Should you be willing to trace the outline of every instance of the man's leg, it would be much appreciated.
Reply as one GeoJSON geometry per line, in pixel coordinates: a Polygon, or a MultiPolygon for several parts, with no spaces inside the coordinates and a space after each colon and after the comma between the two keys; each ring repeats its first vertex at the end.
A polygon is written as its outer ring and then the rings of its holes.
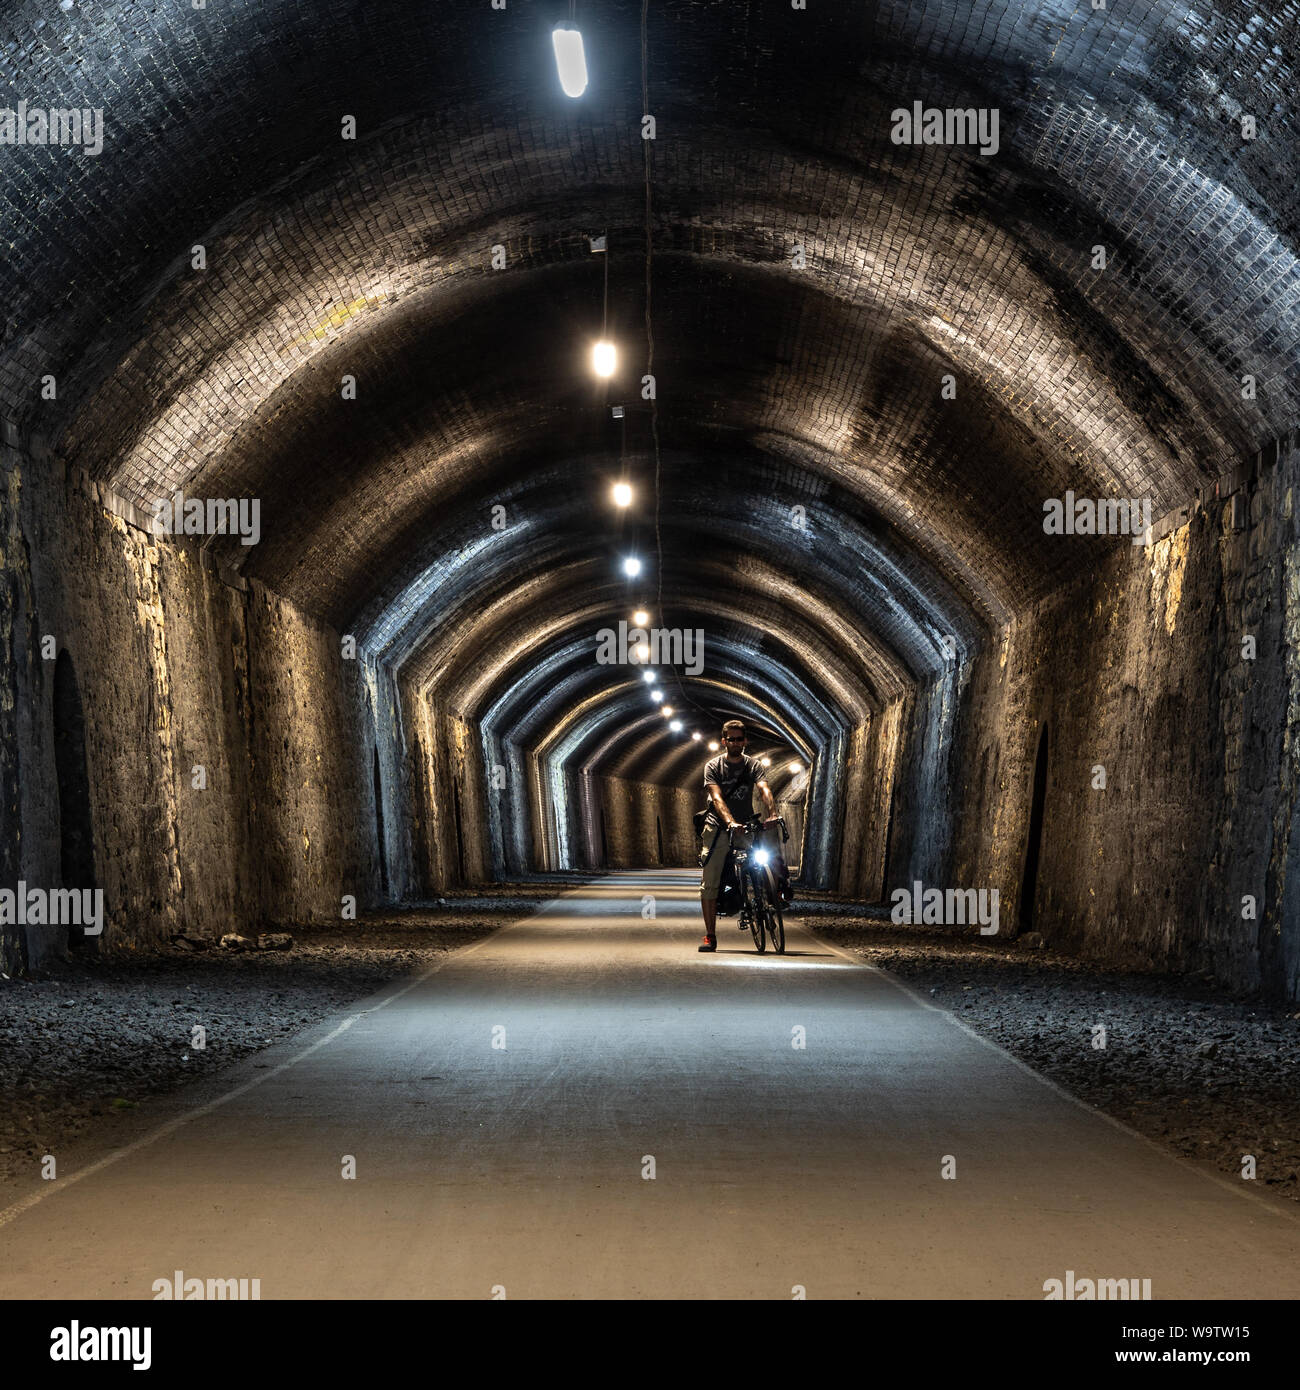
{"type": "Polygon", "coordinates": [[[716,934],[717,900],[727,849],[725,844],[715,842],[722,832],[719,828],[712,831],[706,830],[702,837],[700,857],[702,863],[701,906],[705,929],[705,937],[700,946],[701,951],[716,949],[716,934]]]}

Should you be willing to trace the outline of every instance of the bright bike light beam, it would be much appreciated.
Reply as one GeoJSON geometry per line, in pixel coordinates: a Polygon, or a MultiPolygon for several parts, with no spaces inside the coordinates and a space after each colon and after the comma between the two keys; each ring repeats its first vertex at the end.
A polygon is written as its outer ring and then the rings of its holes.
{"type": "Polygon", "coordinates": [[[587,69],[582,35],[576,27],[566,23],[562,23],[553,30],[552,38],[560,83],[563,91],[569,98],[577,98],[583,95],[588,84],[587,69]]]}
{"type": "Polygon", "coordinates": [[[766,850],[759,849],[755,851],[753,857],[756,863],[761,866],[767,866],[770,861],[770,853],[766,850]]]}

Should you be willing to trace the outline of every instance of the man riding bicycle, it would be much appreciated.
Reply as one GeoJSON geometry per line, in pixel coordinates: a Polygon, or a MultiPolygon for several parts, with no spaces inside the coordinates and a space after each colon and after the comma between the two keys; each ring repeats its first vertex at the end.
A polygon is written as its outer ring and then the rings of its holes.
{"type": "MultiPolygon", "coordinates": [[[[716,923],[719,889],[731,845],[749,844],[751,837],[740,828],[762,809],[767,824],[777,820],[776,804],[758,760],[744,755],[747,737],[743,721],[731,720],[722,725],[721,736],[726,752],[711,759],[704,770],[704,783],[710,806],[703,830],[699,860],[702,866],[701,905],[706,933],[698,949],[701,953],[716,951],[716,923]]],[[[762,843],[767,835],[759,834],[757,843],[762,843]]]]}

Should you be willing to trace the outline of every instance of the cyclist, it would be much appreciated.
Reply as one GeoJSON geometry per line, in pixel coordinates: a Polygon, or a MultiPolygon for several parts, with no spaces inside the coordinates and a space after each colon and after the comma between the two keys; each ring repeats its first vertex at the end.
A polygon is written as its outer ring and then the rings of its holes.
{"type": "Polygon", "coordinates": [[[703,953],[716,951],[716,926],[718,893],[731,843],[741,846],[747,842],[748,835],[727,836],[729,828],[743,825],[762,809],[769,824],[777,819],[776,805],[758,760],[744,755],[748,735],[742,721],[730,720],[722,725],[721,738],[726,751],[709,761],[704,771],[704,783],[710,806],[703,830],[699,859],[702,868],[701,903],[705,934],[698,950],[703,953]]]}

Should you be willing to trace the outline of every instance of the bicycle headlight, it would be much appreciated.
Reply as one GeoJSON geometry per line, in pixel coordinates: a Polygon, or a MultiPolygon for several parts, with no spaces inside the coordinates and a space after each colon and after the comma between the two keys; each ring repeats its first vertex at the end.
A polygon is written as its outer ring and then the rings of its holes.
{"type": "Polygon", "coordinates": [[[762,866],[766,867],[770,861],[770,853],[766,850],[760,849],[755,851],[754,856],[755,862],[762,866]]]}

